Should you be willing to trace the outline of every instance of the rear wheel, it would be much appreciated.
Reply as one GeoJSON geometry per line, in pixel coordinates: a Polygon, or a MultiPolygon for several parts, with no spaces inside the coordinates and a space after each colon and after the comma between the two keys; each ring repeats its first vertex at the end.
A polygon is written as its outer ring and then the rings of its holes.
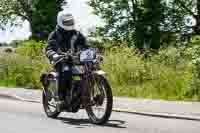
{"type": "Polygon", "coordinates": [[[92,123],[97,124],[102,124],[106,123],[109,119],[111,115],[112,111],[113,101],[112,91],[110,86],[107,80],[102,76],[97,76],[95,80],[95,82],[93,86],[93,90],[91,96],[91,101],[95,104],[91,106],[87,106],[86,109],[87,113],[89,117],[92,122],[92,123]]]}
{"type": "Polygon", "coordinates": [[[43,94],[41,95],[43,95],[42,99],[44,110],[47,116],[51,118],[57,118],[57,116],[61,113],[57,111],[56,106],[56,101],[54,97],[55,93],[51,91],[47,88],[44,92],[43,90],[43,94]]]}

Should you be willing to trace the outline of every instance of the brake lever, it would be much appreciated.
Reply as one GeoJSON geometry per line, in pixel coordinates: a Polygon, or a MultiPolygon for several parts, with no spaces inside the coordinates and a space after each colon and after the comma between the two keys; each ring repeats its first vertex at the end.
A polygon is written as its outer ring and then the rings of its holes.
{"type": "MultiPolygon", "coordinates": [[[[60,59],[55,62],[51,63],[51,64],[55,66],[57,64],[63,60],[66,59],[67,60],[71,57],[69,57],[70,55],[73,59],[73,53],[70,49],[69,51],[65,52],[67,53],[63,52],[59,53],[61,57],[60,59]]],[[[78,53],[79,54],[80,54],[80,52],[78,53]]],[[[77,54],[77,53],[76,53],[76,54],[77,54]]]]}
{"type": "Polygon", "coordinates": [[[64,57],[61,58],[54,62],[53,60],[51,64],[55,66],[56,65],[64,59],[64,57]]]}

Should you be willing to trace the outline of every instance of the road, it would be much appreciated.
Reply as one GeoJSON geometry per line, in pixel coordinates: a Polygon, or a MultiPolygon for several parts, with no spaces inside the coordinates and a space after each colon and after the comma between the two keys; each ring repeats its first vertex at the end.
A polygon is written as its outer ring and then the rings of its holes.
{"type": "Polygon", "coordinates": [[[68,132],[77,133],[133,133],[200,133],[200,121],[181,120],[173,119],[160,118],[129,114],[121,113],[113,113],[110,120],[108,124],[101,126],[91,124],[88,120],[85,111],[81,111],[77,114],[63,113],[60,115],[58,119],[51,119],[46,117],[43,111],[42,105],[37,103],[33,103],[23,102],[6,99],[0,99],[0,132],[3,133],[64,133],[68,132]]]}

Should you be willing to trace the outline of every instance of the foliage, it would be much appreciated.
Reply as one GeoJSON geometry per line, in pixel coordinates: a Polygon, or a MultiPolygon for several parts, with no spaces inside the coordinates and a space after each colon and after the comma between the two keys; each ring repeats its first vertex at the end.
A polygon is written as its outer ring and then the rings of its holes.
{"type": "Polygon", "coordinates": [[[191,51],[192,55],[192,59],[193,71],[193,80],[192,84],[193,88],[193,95],[195,92],[195,96],[199,98],[200,96],[200,89],[199,91],[200,85],[200,43],[199,39],[200,41],[200,36],[196,35],[198,36],[193,36],[192,41],[192,53],[191,51]]]}
{"type": "Polygon", "coordinates": [[[1,65],[2,67],[0,68],[1,72],[1,76],[0,78],[1,82],[4,86],[8,85],[9,86],[11,84],[13,86],[21,87],[38,89],[42,87],[41,86],[39,78],[41,73],[47,71],[48,65],[46,60],[44,59],[36,60],[38,59],[32,59],[26,56],[16,55],[14,54],[10,55],[6,54],[8,55],[1,55],[0,58],[1,65]]]}
{"type": "MultiPolygon", "coordinates": [[[[199,65],[194,66],[192,62],[192,57],[194,57],[194,48],[188,47],[184,47],[174,48],[176,47],[162,48],[157,54],[148,52],[148,57],[137,53],[137,49],[133,48],[129,48],[123,44],[113,47],[114,44],[110,44],[107,42],[111,47],[103,50],[104,58],[104,62],[102,65],[103,70],[107,71],[107,77],[112,86],[113,92],[115,96],[126,96],[135,97],[154,98],[172,100],[199,100],[200,92],[199,88],[200,84],[200,78],[198,78],[199,73],[199,65]]],[[[45,44],[41,42],[37,43],[32,40],[23,43],[21,47],[17,48],[17,54],[0,54],[0,85],[9,85],[28,88],[41,88],[41,85],[39,81],[40,74],[46,72],[50,69],[47,59],[44,55],[40,54],[45,44]],[[38,46],[38,48],[35,53],[35,47],[38,46]]],[[[195,52],[198,58],[199,52],[195,52]]]]}
{"type": "Polygon", "coordinates": [[[193,38],[192,42],[193,46],[199,46],[200,44],[200,35],[195,35],[197,36],[193,36],[193,37],[192,40],[193,38]]]}
{"type": "Polygon", "coordinates": [[[181,6],[187,6],[185,7],[192,8],[194,6],[193,3],[192,4],[190,0],[189,1],[183,0],[172,0],[171,2],[170,0],[168,4],[167,2],[164,11],[165,9],[165,11],[163,15],[164,18],[162,24],[163,22],[163,26],[162,27],[164,31],[169,31],[173,33],[173,32],[175,33],[180,32],[184,32],[184,30],[183,30],[185,27],[184,21],[183,21],[185,16],[190,14],[186,9],[181,6]]]}
{"type": "Polygon", "coordinates": [[[42,38],[46,38],[49,32],[50,32],[55,28],[56,22],[56,17],[59,10],[61,10],[61,3],[65,0],[1,0],[0,7],[0,25],[2,28],[5,24],[10,23],[11,23],[15,25],[19,25],[21,23],[14,23],[17,18],[18,17],[19,17],[23,20],[26,20],[30,22],[30,25],[33,37],[42,38]]]}
{"type": "Polygon", "coordinates": [[[33,40],[29,40],[31,41],[26,41],[19,45],[21,46],[16,49],[16,53],[1,53],[0,56],[0,83],[2,85],[8,85],[20,87],[31,88],[37,89],[41,88],[40,79],[40,75],[48,70],[49,68],[48,62],[46,56],[45,58],[44,49],[45,43],[43,42],[37,42],[33,40]]]}
{"type": "Polygon", "coordinates": [[[189,15],[193,16],[197,21],[197,25],[193,27],[194,33],[198,35],[199,33],[200,35],[200,1],[198,0],[174,0],[174,4],[177,4],[182,11],[183,12],[185,12],[189,15]]]}
{"type": "Polygon", "coordinates": [[[139,17],[137,22],[136,25],[136,46],[140,48],[144,48],[146,47],[156,50],[154,49],[158,50],[160,47],[160,28],[161,18],[163,6],[161,3],[162,0],[144,0],[144,15],[143,17],[139,17]]]}
{"type": "Polygon", "coordinates": [[[137,53],[135,49],[120,47],[121,48],[116,47],[106,51],[105,56],[105,61],[103,65],[102,64],[103,69],[107,72],[109,81],[111,84],[113,89],[114,95],[136,97],[155,98],[171,100],[185,100],[189,99],[198,100],[200,99],[195,96],[198,95],[194,90],[192,83],[193,83],[192,72],[192,68],[191,59],[187,58],[192,56],[192,49],[182,49],[170,48],[161,50],[158,55],[152,54],[152,56],[148,58],[144,58],[143,56],[135,54],[137,53]]]}
{"type": "Polygon", "coordinates": [[[99,16],[104,20],[105,24],[104,26],[100,27],[97,28],[95,33],[93,33],[93,36],[98,36],[103,37],[109,39],[109,38],[115,41],[128,43],[129,45],[133,45],[135,33],[134,34],[136,19],[143,11],[142,6],[142,1],[138,1],[136,4],[133,0],[130,1],[126,0],[115,0],[111,1],[101,0],[91,0],[89,3],[90,6],[94,9],[93,12],[94,14],[99,16]]]}
{"type": "Polygon", "coordinates": [[[13,41],[8,45],[14,48],[16,48],[20,46],[23,42],[22,40],[15,40],[13,41]]]}
{"type": "Polygon", "coordinates": [[[20,47],[16,48],[16,53],[23,56],[28,56],[33,59],[33,58],[37,58],[45,55],[44,51],[45,45],[45,43],[41,41],[39,42],[32,40],[28,40],[30,41],[26,41],[21,44],[20,47]]]}
{"type": "MultiPolygon", "coordinates": [[[[177,43],[178,37],[183,36],[189,36],[188,32],[191,28],[186,27],[184,21],[185,16],[191,15],[197,18],[194,14],[195,12],[191,9],[198,9],[198,2],[191,0],[171,0],[173,1],[161,0],[154,1],[146,0],[115,0],[111,1],[101,0],[90,0],[89,4],[93,9],[93,13],[100,17],[104,20],[104,24],[96,29],[96,31],[91,33],[91,36],[95,37],[104,41],[110,40],[115,41],[122,43],[128,44],[128,46],[133,46],[134,44],[139,48],[149,47],[155,49],[159,49],[159,43],[164,44],[177,43]],[[162,38],[163,36],[166,37],[166,34],[169,37],[173,36],[173,40],[162,38]],[[159,36],[161,36],[161,41],[159,41],[159,36]],[[161,31],[161,33],[158,32],[161,31]]],[[[195,27],[200,27],[198,25],[195,27]]]]}

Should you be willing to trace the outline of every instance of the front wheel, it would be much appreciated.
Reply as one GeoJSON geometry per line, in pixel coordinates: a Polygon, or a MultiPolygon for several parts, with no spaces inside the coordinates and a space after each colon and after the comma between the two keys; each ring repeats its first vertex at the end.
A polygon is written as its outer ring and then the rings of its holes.
{"type": "Polygon", "coordinates": [[[95,104],[91,106],[87,106],[86,109],[87,113],[89,117],[92,122],[92,123],[97,124],[102,124],[106,123],[109,119],[111,115],[112,111],[113,103],[113,99],[112,90],[107,80],[102,76],[98,76],[100,75],[96,76],[95,81],[92,86],[93,86],[91,92],[91,101],[95,104]]]}
{"type": "Polygon", "coordinates": [[[47,91],[43,90],[42,97],[42,101],[44,109],[45,112],[48,117],[53,118],[57,118],[57,116],[61,113],[57,111],[56,107],[55,98],[53,98],[54,94],[54,93],[48,89],[45,90],[47,91]]]}

